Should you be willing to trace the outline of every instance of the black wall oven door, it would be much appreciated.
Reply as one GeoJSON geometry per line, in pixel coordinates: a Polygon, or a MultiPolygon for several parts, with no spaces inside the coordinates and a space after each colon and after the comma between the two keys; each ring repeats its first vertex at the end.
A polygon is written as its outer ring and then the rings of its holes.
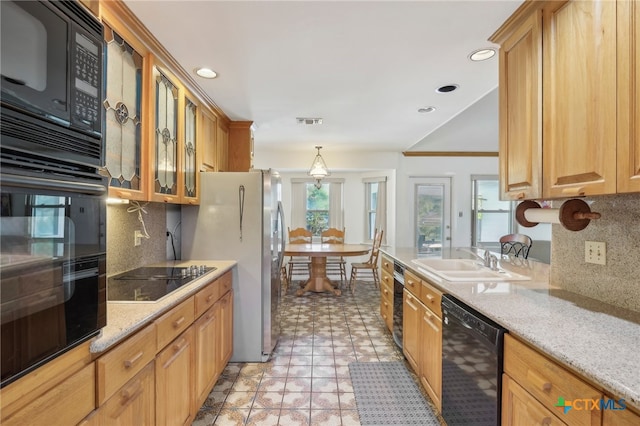
{"type": "Polygon", "coordinates": [[[106,208],[103,195],[106,190],[104,185],[34,178],[30,176],[10,176],[3,174],[0,178],[0,250],[1,381],[2,387],[58,355],[97,334],[106,323],[106,266],[105,243],[106,208]]]}

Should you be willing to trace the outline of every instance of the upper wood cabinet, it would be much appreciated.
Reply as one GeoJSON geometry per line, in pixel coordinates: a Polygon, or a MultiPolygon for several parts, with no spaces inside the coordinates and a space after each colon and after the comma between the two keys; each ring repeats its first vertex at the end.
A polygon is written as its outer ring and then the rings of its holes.
{"type": "Polygon", "coordinates": [[[625,0],[617,3],[618,21],[618,160],[617,186],[618,192],[640,192],[640,65],[637,60],[640,56],[640,2],[625,0]]]}
{"type": "Polygon", "coordinates": [[[523,199],[540,198],[542,194],[542,18],[541,11],[534,11],[521,26],[502,42],[499,61],[500,76],[499,80],[500,90],[499,112],[500,132],[499,146],[500,180],[502,199],[519,200],[523,199]]]}
{"type": "Polygon", "coordinates": [[[219,119],[217,127],[216,148],[216,167],[215,171],[221,172],[230,171],[236,171],[229,168],[229,128],[226,122],[219,119]]]}
{"type": "Polygon", "coordinates": [[[202,108],[200,112],[200,142],[202,152],[200,170],[203,171],[216,171],[217,165],[217,117],[206,109],[202,108]]]}
{"type": "Polygon", "coordinates": [[[179,203],[179,193],[178,170],[181,152],[178,147],[178,116],[183,107],[183,98],[180,94],[180,89],[177,84],[177,79],[160,65],[156,63],[153,67],[151,80],[152,106],[154,112],[151,136],[150,151],[150,166],[149,171],[151,178],[151,185],[150,196],[152,201],[179,203]]]}
{"type": "Polygon", "coordinates": [[[147,200],[148,192],[148,153],[143,142],[148,139],[146,121],[149,117],[147,99],[149,95],[147,82],[150,64],[147,50],[108,8],[102,10],[105,40],[105,75],[106,93],[103,105],[105,112],[105,130],[104,134],[105,156],[105,165],[101,172],[109,178],[109,197],[133,200],[147,200]]]}
{"type": "Polygon", "coordinates": [[[253,166],[253,140],[252,121],[232,121],[229,125],[228,162],[229,171],[249,171],[253,166]]]}
{"type": "Polygon", "coordinates": [[[190,93],[185,96],[183,111],[184,123],[182,132],[183,140],[180,148],[182,152],[179,172],[182,176],[182,184],[180,193],[181,197],[181,203],[194,205],[199,203],[199,185],[200,181],[199,168],[199,158],[202,154],[202,145],[200,136],[198,130],[199,110],[200,108],[190,93]]]}
{"type": "Polygon", "coordinates": [[[564,198],[640,191],[640,170],[639,89],[640,73],[637,60],[639,49],[638,2],[623,0],[616,1],[526,1],[490,39],[501,45],[500,62],[500,174],[502,199],[564,198]]]}
{"type": "Polygon", "coordinates": [[[105,27],[106,51],[106,97],[104,101],[106,129],[105,134],[106,164],[102,171],[110,180],[109,196],[134,200],[189,204],[199,204],[199,171],[228,171],[227,155],[229,135],[228,118],[198,85],[192,74],[184,69],[152,35],[122,1],[95,2],[83,0],[86,5],[96,4],[105,27]]]}
{"type": "Polygon", "coordinates": [[[553,198],[616,193],[616,3],[608,1],[571,1],[565,3],[555,2],[543,7],[543,106],[544,115],[543,142],[544,197],[553,198]]]}

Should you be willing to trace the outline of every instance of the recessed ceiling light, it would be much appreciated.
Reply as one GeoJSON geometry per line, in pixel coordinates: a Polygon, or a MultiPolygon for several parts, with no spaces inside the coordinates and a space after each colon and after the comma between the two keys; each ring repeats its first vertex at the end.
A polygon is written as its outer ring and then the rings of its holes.
{"type": "Polygon", "coordinates": [[[420,113],[429,113],[435,111],[437,108],[433,106],[429,106],[425,107],[422,107],[417,110],[420,113]]]}
{"type": "Polygon", "coordinates": [[[474,51],[468,56],[471,61],[483,61],[491,58],[496,54],[496,50],[492,48],[482,48],[484,49],[479,49],[474,51]]]}
{"type": "Polygon", "coordinates": [[[446,85],[442,86],[437,89],[436,88],[436,92],[441,93],[448,93],[454,91],[460,87],[456,84],[449,84],[451,85],[446,85]]]}
{"type": "Polygon", "coordinates": [[[207,68],[198,68],[194,71],[198,76],[209,79],[212,79],[217,77],[217,73],[211,69],[207,68]]]}

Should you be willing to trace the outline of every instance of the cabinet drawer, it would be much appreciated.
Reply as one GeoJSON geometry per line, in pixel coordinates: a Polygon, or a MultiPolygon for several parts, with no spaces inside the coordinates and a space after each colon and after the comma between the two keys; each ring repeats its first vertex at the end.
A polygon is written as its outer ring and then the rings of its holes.
{"type": "Polygon", "coordinates": [[[420,298],[420,293],[422,285],[421,284],[421,280],[418,276],[407,270],[405,270],[404,276],[405,280],[404,287],[409,291],[416,297],[420,298]]]}
{"type": "Polygon", "coordinates": [[[393,289],[393,274],[388,272],[384,270],[382,270],[381,275],[381,280],[383,284],[388,286],[393,289]]]}
{"type": "Polygon", "coordinates": [[[43,425],[74,425],[78,423],[95,409],[95,366],[91,363],[72,375],[50,390],[36,398],[16,413],[2,420],[2,426],[43,425]]]}
{"type": "Polygon", "coordinates": [[[194,306],[194,298],[191,297],[180,304],[155,321],[157,328],[157,346],[159,350],[161,350],[192,324],[194,320],[195,309],[194,306]]]}
{"type": "Polygon", "coordinates": [[[556,413],[562,415],[560,411],[552,412],[545,407],[528,393],[507,375],[503,373],[502,400],[502,425],[508,426],[527,425],[535,425],[561,426],[566,425],[556,417],[556,413]]]}
{"type": "Polygon", "coordinates": [[[232,273],[233,272],[229,271],[223,275],[216,280],[216,281],[218,288],[218,296],[221,297],[227,293],[228,291],[232,289],[232,273]]]}
{"type": "Polygon", "coordinates": [[[441,308],[441,304],[442,292],[437,289],[424,280],[421,280],[420,300],[423,304],[439,317],[442,318],[441,308]]]}
{"type": "Polygon", "coordinates": [[[156,328],[153,324],[148,326],[115,348],[99,358],[96,362],[97,366],[97,390],[98,404],[101,405],[109,398],[123,385],[132,378],[150,362],[154,359],[157,351],[156,344],[156,328]]]}
{"type": "MultiPolygon", "coordinates": [[[[504,371],[528,392],[552,412],[560,409],[556,405],[562,397],[565,401],[584,400],[600,400],[604,395],[584,382],[568,370],[534,350],[506,334],[504,344],[504,371]]],[[[568,424],[587,425],[601,425],[601,410],[584,410],[572,409],[562,416],[568,424]]]]}
{"type": "Polygon", "coordinates": [[[381,299],[380,310],[380,314],[387,327],[390,331],[392,330],[392,326],[390,326],[392,319],[392,313],[391,304],[387,301],[383,299],[382,301],[381,299]]]}
{"type": "Polygon", "coordinates": [[[386,285],[383,281],[383,283],[381,287],[381,300],[385,300],[391,303],[393,302],[393,285],[389,286],[390,285],[386,285]]]}
{"type": "Polygon", "coordinates": [[[93,424],[102,425],[131,425],[150,426],[155,424],[155,363],[151,362],[113,395],[107,402],[98,409],[97,413],[97,417],[93,424]]]}
{"type": "Polygon", "coordinates": [[[214,280],[201,290],[195,295],[195,318],[199,318],[203,314],[219,299],[218,280],[214,280]]]}
{"type": "Polygon", "coordinates": [[[383,271],[387,271],[389,274],[393,275],[394,269],[394,261],[390,258],[382,254],[381,259],[381,267],[383,271]]]}

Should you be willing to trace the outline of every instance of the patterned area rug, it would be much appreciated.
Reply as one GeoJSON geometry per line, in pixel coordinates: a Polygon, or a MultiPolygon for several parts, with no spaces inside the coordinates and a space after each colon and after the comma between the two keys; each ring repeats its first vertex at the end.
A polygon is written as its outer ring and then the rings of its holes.
{"type": "Polygon", "coordinates": [[[402,362],[361,362],[349,363],[349,370],[355,394],[356,404],[362,425],[439,425],[441,424],[427,403],[405,366],[402,362]]]}

